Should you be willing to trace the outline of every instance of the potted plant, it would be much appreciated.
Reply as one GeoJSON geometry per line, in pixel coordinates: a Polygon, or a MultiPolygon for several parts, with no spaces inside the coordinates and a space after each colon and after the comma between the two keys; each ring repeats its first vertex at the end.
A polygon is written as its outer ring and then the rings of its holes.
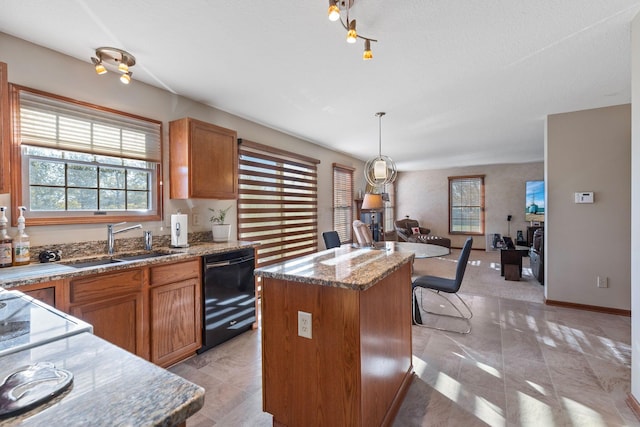
{"type": "Polygon", "coordinates": [[[229,240],[230,232],[230,224],[225,224],[225,217],[231,206],[226,207],[228,208],[222,209],[217,209],[208,208],[214,214],[210,217],[210,221],[212,224],[212,233],[214,242],[225,242],[229,240]]]}

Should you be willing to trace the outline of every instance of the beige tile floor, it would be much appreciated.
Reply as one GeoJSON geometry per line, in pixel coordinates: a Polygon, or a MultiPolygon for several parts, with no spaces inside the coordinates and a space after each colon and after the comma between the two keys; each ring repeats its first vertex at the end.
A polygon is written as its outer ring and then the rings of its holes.
{"type": "MultiPolygon", "coordinates": [[[[522,281],[510,282],[500,277],[497,252],[472,251],[461,292],[474,311],[470,335],[446,333],[413,326],[413,364],[416,375],[393,426],[640,426],[640,422],[624,403],[630,386],[630,318],[543,305],[542,287],[531,277],[526,258],[522,281]]],[[[259,331],[251,331],[173,367],[172,371],[206,388],[205,407],[188,420],[187,426],[270,426],[273,420],[261,408],[261,361],[259,331]]],[[[416,260],[414,274],[449,274],[454,270],[459,250],[441,259],[416,260]]]]}

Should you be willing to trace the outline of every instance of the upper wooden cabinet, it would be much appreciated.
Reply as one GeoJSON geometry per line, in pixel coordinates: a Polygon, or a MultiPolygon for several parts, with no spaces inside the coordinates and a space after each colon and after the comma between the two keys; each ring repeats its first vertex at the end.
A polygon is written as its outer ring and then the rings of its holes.
{"type": "Polygon", "coordinates": [[[235,131],[190,118],[183,118],[169,123],[170,143],[170,197],[178,199],[199,198],[222,199],[236,199],[238,184],[238,165],[237,132],[235,131]]]}
{"type": "Polygon", "coordinates": [[[10,193],[10,166],[9,162],[10,144],[9,122],[10,120],[9,101],[7,71],[7,64],[0,62],[0,193],[10,193]]]}

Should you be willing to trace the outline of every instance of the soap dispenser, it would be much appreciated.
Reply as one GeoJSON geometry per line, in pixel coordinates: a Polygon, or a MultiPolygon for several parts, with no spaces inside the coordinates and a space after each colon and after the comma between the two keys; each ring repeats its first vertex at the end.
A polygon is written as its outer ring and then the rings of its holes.
{"type": "Polygon", "coordinates": [[[13,266],[27,265],[30,261],[30,246],[29,237],[25,231],[25,219],[23,214],[26,209],[23,205],[18,208],[19,213],[18,222],[18,230],[16,235],[13,240],[13,266]]]}
{"type": "Polygon", "coordinates": [[[4,267],[8,267],[12,266],[12,238],[8,235],[7,230],[7,225],[8,221],[6,217],[6,207],[0,205],[0,268],[4,267]]]}

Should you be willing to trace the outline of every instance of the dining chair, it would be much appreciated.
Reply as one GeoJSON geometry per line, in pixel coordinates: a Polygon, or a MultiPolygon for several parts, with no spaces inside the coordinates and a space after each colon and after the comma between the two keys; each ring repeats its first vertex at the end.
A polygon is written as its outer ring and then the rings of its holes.
{"type": "Polygon", "coordinates": [[[443,277],[426,275],[417,277],[413,282],[412,287],[412,311],[413,323],[419,326],[445,331],[467,334],[471,331],[471,325],[470,320],[473,315],[472,311],[458,293],[461,286],[468,261],[473,241],[473,238],[469,237],[465,243],[458,259],[455,278],[447,278],[443,277]],[[432,312],[424,309],[423,294],[422,290],[428,290],[439,296],[445,300],[454,308],[458,315],[439,313],[432,312]],[[433,315],[465,320],[467,327],[464,331],[426,325],[422,323],[422,312],[433,315]],[[448,294],[455,295],[462,304],[468,314],[463,314],[462,310],[450,299],[443,294],[448,294]],[[418,292],[420,298],[420,302],[418,305],[418,292]]]}
{"type": "Polygon", "coordinates": [[[352,225],[354,232],[355,236],[359,246],[364,247],[369,247],[373,246],[373,240],[372,233],[370,229],[367,224],[359,220],[355,220],[352,225]]]}
{"type": "Polygon", "coordinates": [[[337,231],[326,231],[328,232],[323,232],[322,234],[326,248],[327,249],[338,247],[341,245],[340,239],[337,231]]]}

